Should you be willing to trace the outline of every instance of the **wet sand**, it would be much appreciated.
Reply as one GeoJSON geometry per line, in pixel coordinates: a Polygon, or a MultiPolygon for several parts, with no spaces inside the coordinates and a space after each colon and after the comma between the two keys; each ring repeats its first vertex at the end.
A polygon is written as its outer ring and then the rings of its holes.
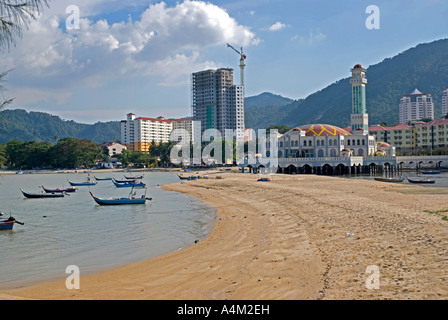
{"type": "Polygon", "coordinates": [[[208,180],[191,181],[164,186],[164,189],[188,193],[217,208],[217,216],[214,229],[206,239],[183,250],[97,274],[81,277],[81,290],[66,290],[65,280],[0,292],[0,299],[106,299],[211,300],[215,299],[248,300],[281,300],[352,299],[356,300],[385,299],[448,299],[448,222],[442,219],[447,213],[435,212],[448,209],[447,188],[431,189],[419,186],[342,178],[298,175],[274,175],[271,182],[257,182],[258,175],[230,173],[210,175],[208,180]],[[379,289],[374,289],[365,282],[372,276],[366,272],[370,266],[376,266],[379,273],[379,289]]]}

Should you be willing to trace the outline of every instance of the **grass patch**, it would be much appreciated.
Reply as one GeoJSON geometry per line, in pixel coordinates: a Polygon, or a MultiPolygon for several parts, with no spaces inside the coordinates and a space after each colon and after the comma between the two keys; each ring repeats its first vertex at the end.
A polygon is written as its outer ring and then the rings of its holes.
{"type": "Polygon", "coordinates": [[[442,216],[443,215],[442,220],[447,221],[448,221],[448,216],[444,215],[442,214],[447,213],[448,213],[448,209],[446,210],[438,210],[434,211],[428,210],[424,210],[424,212],[435,215],[440,216],[442,216]]]}

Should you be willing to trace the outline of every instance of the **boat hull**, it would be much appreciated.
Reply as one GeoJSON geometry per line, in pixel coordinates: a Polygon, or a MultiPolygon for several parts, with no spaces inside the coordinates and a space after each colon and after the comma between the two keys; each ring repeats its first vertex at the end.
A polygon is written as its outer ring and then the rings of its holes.
{"type": "Polygon", "coordinates": [[[119,188],[145,188],[146,186],[146,184],[142,183],[127,182],[125,183],[117,183],[114,179],[113,181],[114,185],[119,188]]]}
{"type": "Polygon", "coordinates": [[[404,179],[395,179],[379,178],[375,178],[375,181],[385,182],[394,183],[400,183],[404,181],[404,179]]]}
{"type": "Polygon", "coordinates": [[[24,191],[21,189],[22,194],[27,198],[61,198],[65,196],[65,194],[63,193],[35,193],[37,194],[28,193],[24,191]]]}
{"type": "Polygon", "coordinates": [[[63,189],[48,189],[42,186],[43,190],[47,193],[72,193],[76,191],[77,189],[75,187],[63,189]]]}
{"type": "Polygon", "coordinates": [[[414,180],[407,178],[407,179],[410,183],[417,184],[435,184],[435,180],[414,180]]]}
{"type": "Polygon", "coordinates": [[[0,230],[12,230],[14,226],[15,221],[11,221],[3,220],[1,221],[0,222],[0,230]]]}
{"type": "Polygon", "coordinates": [[[98,183],[94,182],[84,183],[80,183],[70,182],[69,180],[69,184],[72,186],[94,186],[98,183]]]}
{"type": "Polygon", "coordinates": [[[90,192],[91,195],[97,204],[106,206],[115,205],[124,205],[141,204],[145,204],[147,199],[145,197],[132,199],[134,198],[125,198],[105,199],[101,199],[96,197],[90,192]]]}

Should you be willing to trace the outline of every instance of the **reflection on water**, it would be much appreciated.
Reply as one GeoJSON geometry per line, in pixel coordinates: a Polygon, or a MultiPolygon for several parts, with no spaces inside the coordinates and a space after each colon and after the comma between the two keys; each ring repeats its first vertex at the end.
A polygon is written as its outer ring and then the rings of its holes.
{"type": "MultiPolygon", "coordinates": [[[[52,277],[65,278],[66,266],[77,265],[83,274],[142,260],[191,245],[197,240],[203,239],[210,231],[214,220],[215,210],[188,195],[163,190],[158,186],[180,181],[174,173],[146,173],[143,180],[148,185],[147,196],[153,199],[145,205],[110,206],[104,207],[97,205],[91,197],[89,191],[100,197],[120,197],[128,195],[130,189],[116,188],[111,181],[99,181],[95,187],[79,187],[78,191],[63,198],[45,199],[27,199],[20,193],[19,187],[29,192],[42,192],[41,186],[48,188],[69,187],[68,181],[83,181],[88,174],[44,174],[4,175],[0,176],[0,209],[7,218],[10,214],[25,225],[15,225],[13,231],[0,231],[0,289],[17,286],[19,281],[26,283],[48,279],[52,277]]],[[[124,179],[123,173],[113,173],[117,179],[124,179]]],[[[102,173],[95,176],[105,177],[111,174],[102,173]]],[[[145,191],[137,191],[139,196],[145,191]]]]}

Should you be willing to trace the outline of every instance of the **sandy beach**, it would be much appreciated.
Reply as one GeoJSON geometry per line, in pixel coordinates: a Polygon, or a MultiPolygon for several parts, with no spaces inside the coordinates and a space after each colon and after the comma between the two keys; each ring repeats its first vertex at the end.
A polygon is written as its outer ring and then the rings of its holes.
{"type": "Polygon", "coordinates": [[[300,175],[274,175],[271,182],[257,182],[258,175],[231,173],[222,173],[219,180],[212,174],[208,180],[191,181],[164,186],[164,189],[188,193],[217,208],[217,215],[214,229],[206,239],[183,250],[97,274],[81,277],[81,290],[66,290],[65,280],[0,292],[0,299],[56,299],[193,300],[229,299],[234,300],[323,300],[346,299],[354,300],[413,299],[448,299],[448,221],[441,219],[448,213],[436,215],[436,211],[448,209],[447,189],[332,177],[300,175]],[[366,272],[370,266],[376,266],[379,273],[379,288],[373,289],[365,284],[372,274],[366,272]]]}

